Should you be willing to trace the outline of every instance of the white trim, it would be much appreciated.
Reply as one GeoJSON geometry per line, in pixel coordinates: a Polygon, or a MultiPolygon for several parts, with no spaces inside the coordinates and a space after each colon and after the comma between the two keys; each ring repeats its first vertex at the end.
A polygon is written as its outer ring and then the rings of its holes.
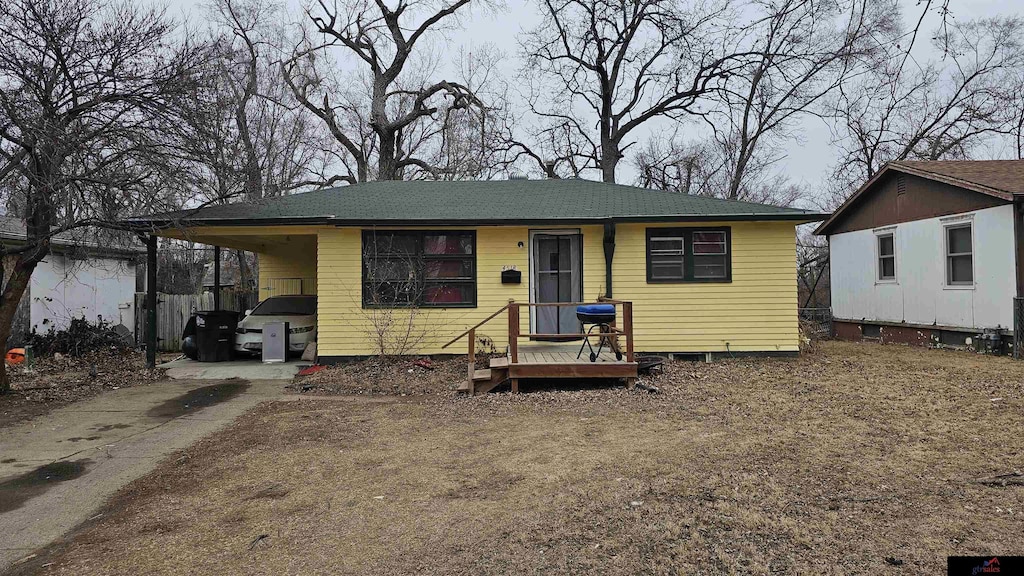
{"type": "Polygon", "coordinates": [[[876,285],[885,285],[898,284],[899,272],[899,268],[898,253],[896,239],[896,227],[893,226],[874,230],[874,251],[875,255],[874,264],[874,280],[876,285]],[[882,278],[880,265],[882,256],[880,252],[880,238],[887,236],[892,237],[893,260],[894,274],[893,278],[882,278]]]}
{"type": "Polygon", "coordinates": [[[975,261],[976,250],[975,241],[976,237],[974,223],[973,214],[969,214],[947,219],[939,219],[942,224],[941,247],[943,278],[943,289],[950,290],[974,290],[976,285],[976,270],[975,261]],[[949,239],[949,230],[953,228],[969,228],[971,238],[971,283],[950,283],[951,272],[950,267],[949,239]]]}
{"type": "Polygon", "coordinates": [[[943,223],[943,225],[967,222],[973,222],[974,218],[974,212],[970,213],[966,213],[942,217],[939,218],[939,221],[943,223]]]}

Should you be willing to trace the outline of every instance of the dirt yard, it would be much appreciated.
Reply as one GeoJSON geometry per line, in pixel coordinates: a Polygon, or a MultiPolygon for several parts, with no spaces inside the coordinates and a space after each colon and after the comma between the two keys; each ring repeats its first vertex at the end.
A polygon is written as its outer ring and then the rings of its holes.
{"type": "Polygon", "coordinates": [[[457,398],[447,393],[413,398],[306,399],[262,405],[229,428],[172,458],[118,495],[99,519],[41,558],[35,569],[44,574],[526,574],[676,574],[751,573],[898,574],[944,573],[947,554],[1024,554],[1024,484],[984,480],[1024,468],[1024,363],[966,353],[864,344],[827,343],[816,352],[795,360],[736,360],[710,364],[673,363],[657,381],[660,395],[613,388],[457,398]]]}
{"type": "Polygon", "coordinates": [[[158,379],[162,373],[146,369],[144,353],[136,352],[98,351],[79,358],[47,356],[36,360],[31,370],[26,370],[23,365],[7,367],[13,383],[11,393],[0,395],[0,428],[20,423],[65,405],[91,397],[105,390],[148,384],[158,379]]]}

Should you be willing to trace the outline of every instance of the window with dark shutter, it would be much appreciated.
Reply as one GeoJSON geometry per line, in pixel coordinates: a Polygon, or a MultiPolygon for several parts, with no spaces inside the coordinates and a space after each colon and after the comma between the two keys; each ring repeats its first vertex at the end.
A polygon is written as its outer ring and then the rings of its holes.
{"type": "Polygon", "coordinates": [[[647,233],[647,283],[704,282],[731,282],[731,229],[726,227],[714,228],[648,228],[647,233]]]}

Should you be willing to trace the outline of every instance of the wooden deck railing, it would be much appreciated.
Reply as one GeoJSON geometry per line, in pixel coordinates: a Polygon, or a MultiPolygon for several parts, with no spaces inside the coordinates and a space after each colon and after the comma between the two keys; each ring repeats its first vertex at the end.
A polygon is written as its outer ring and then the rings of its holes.
{"type": "Polygon", "coordinates": [[[625,340],[625,349],[624,356],[626,362],[635,362],[634,346],[632,302],[602,298],[598,302],[518,303],[513,300],[484,319],[443,345],[443,349],[468,336],[468,347],[467,354],[468,366],[467,375],[471,391],[475,366],[475,358],[476,330],[502,313],[507,311],[508,327],[508,354],[510,364],[517,364],[519,360],[519,347],[518,342],[520,338],[545,338],[549,339],[560,338],[611,338],[616,350],[620,349],[616,340],[620,337],[625,340]],[[522,307],[528,308],[578,306],[592,304],[610,304],[622,309],[622,327],[620,328],[615,324],[610,325],[611,332],[604,332],[599,335],[583,333],[556,334],[520,332],[520,311],[522,307]]]}

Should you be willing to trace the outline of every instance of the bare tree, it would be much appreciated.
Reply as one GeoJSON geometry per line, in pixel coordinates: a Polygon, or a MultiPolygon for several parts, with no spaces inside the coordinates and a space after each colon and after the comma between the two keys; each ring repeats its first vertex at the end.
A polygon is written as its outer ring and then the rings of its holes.
{"type": "Polygon", "coordinates": [[[780,0],[767,5],[756,5],[750,9],[760,10],[759,25],[750,28],[748,42],[753,54],[731,78],[725,88],[715,94],[717,104],[707,118],[726,171],[723,196],[730,199],[745,199],[763,195],[766,184],[778,185],[778,175],[771,173],[775,163],[785,156],[787,146],[793,143],[797,121],[819,113],[822,100],[850,78],[863,73],[881,41],[894,35],[898,13],[892,3],[869,0],[780,0]]]}
{"type": "Polygon", "coordinates": [[[813,235],[813,227],[804,226],[797,229],[797,270],[799,302],[799,306],[803,308],[813,308],[826,307],[830,306],[829,271],[829,252],[827,238],[813,235]]]}
{"type": "Polygon", "coordinates": [[[742,27],[728,0],[683,4],[669,0],[639,0],[631,3],[608,0],[540,0],[544,18],[541,25],[524,36],[521,42],[526,58],[523,75],[531,82],[532,92],[528,97],[529,107],[541,123],[532,138],[548,146],[536,150],[518,140],[514,146],[539,161],[548,156],[571,166],[574,172],[598,169],[604,182],[615,182],[618,165],[640,129],[657,121],[676,121],[705,113],[700,104],[703,97],[721,88],[729,76],[741,69],[747,53],[736,50],[742,27]]]}
{"type": "MultiPolygon", "coordinates": [[[[211,21],[215,26],[211,43],[214,52],[202,71],[200,87],[191,96],[186,134],[181,139],[186,145],[183,155],[194,162],[181,189],[208,202],[225,203],[241,200],[250,201],[287,194],[302,187],[325,184],[320,175],[330,160],[321,155],[327,140],[319,124],[296,103],[281,73],[279,62],[280,43],[285,33],[278,8],[266,0],[215,0],[210,9],[211,21]]],[[[235,250],[241,287],[252,287],[253,279],[249,258],[240,250],[235,250]]],[[[188,205],[191,198],[183,198],[181,203],[188,205]]]]}
{"type": "Polygon", "coordinates": [[[1004,110],[1006,115],[1006,131],[1012,139],[1013,157],[1017,159],[1024,159],[1024,70],[1020,70],[1011,84],[1007,85],[1005,89],[1006,93],[1004,110]]]}
{"type": "MultiPolygon", "coordinates": [[[[0,175],[6,202],[26,223],[27,241],[19,247],[4,246],[0,253],[16,256],[0,298],[0,343],[8,340],[15,311],[38,263],[49,254],[53,235],[89,226],[112,227],[129,212],[154,206],[151,161],[165,145],[159,129],[170,123],[179,94],[190,90],[191,73],[204,56],[201,50],[175,44],[173,27],[159,11],[97,0],[14,0],[0,4],[0,175]]],[[[0,366],[0,393],[10,389],[5,369],[0,366]]],[[[116,239],[104,236],[100,241],[108,244],[116,239]]]]}
{"type": "Polygon", "coordinates": [[[919,63],[908,56],[910,48],[904,45],[890,47],[886,57],[853,85],[842,87],[835,106],[836,138],[841,154],[835,170],[837,186],[835,202],[839,202],[854,188],[876,173],[887,162],[906,159],[928,160],[969,158],[974,150],[991,138],[1012,128],[1012,119],[1007,116],[1007,87],[1015,85],[1015,79],[1024,64],[1024,22],[1016,16],[956,23],[949,21],[933,39],[934,49],[942,54],[941,59],[919,63]]]}
{"type": "Polygon", "coordinates": [[[424,141],[437,140],[436,145],[425,145],[423,153],[434,170],[428,176],[446,180],[481,180],[491,179],[506,169],[505,154],[503,148],[505,129],[514,123],[508,104],[507,89],[500,80],[497,68],[503,60],[503,55],[492,46],[484,44],[472,52],[459,51],[457,60],[460,82],[483,102],[489,103],[487,109],[447,110],[445,116],[434,121],[423,123],[431,129],[424,137],[424,141]]]}
{"type": "Polygon", "coordinates": [[[650,139],[634,156],[633,160],[638,173],[637,182],[642,187],[664,190],[688,194],[714,196],[716,191],[715,184],[722,179],[723,166],[712,147],[704,143],[688,144],[674,135],[664,139],[650,139]]]}
{"type": "MultiPolygon", "coordinates": [[[[736,158],[735,144],[731,141],[722,139],[701,141],[690,143],[675,136],[662,139],[652,138],[634,155],[633,160],[638,173],[637,184],[644,187],[696,195],[729,198],[729,185],[734,174],[731,170],[736,158]]],[[[751,162],[744,171],[744,182],[731,199],[784,206],[789,206],[808,196],[805,185],[791,181],[787,174],[772,170],[777,158],[773,157],[762,159],[760,151],[755,162],[751,162]]]]}
{"type": "Polygon", "coordinates": [[[897,14],[891,4],[864,0],[781,0],[770,3],[753,3],[746,8],[753,21],[738,42],[745,55],[726,82],[708,96],[711,103],[703,117],[708,128],[705,139],[694,144],[679,140],[677,136],[654,138],[635,155],[641,185],[733,199],[790,205],[805,191],[775,167],[797,137],[798,121],[812,115],[820,115],[822,100],[850,78],[864,71],[880,40],[891,35],[897,14]]]}
{"type": "Polygon", "coordinates": [[[170,240],[163,245],[158,253],[158,271],[157,284],[162,292],[173,294],[196,294],[200,292],[203,286],[206,265],[210,262],[209,251],[191,241],[170,240]]]}
{"type": "Polygon", "coordinates": [[[303,106],[323,121],[341,148],[340,161],[347,171],[335,179],[352,183],[374,180],[404,179],[415,170],[433,178],[440,168],[431,163],[426,150],[437,142],[453,124],[449,122],[459,118],[471,125],[479,120],[465,117],[486,114],[486,107],[470,87],[459,81],[433,79],[437,68],[436,55],[428,45],[432,36],[458,23],[462,14],[469,10],[470,0],[399,0],[392,8],[382,0],[345,0],[330,6],[322,1],[306,12],[313,30],[306,30],[302,40],[281,68],[294,95],[303,106]],[[339,74],[339,62],[357,71],[349,74],[339,74]]]}

